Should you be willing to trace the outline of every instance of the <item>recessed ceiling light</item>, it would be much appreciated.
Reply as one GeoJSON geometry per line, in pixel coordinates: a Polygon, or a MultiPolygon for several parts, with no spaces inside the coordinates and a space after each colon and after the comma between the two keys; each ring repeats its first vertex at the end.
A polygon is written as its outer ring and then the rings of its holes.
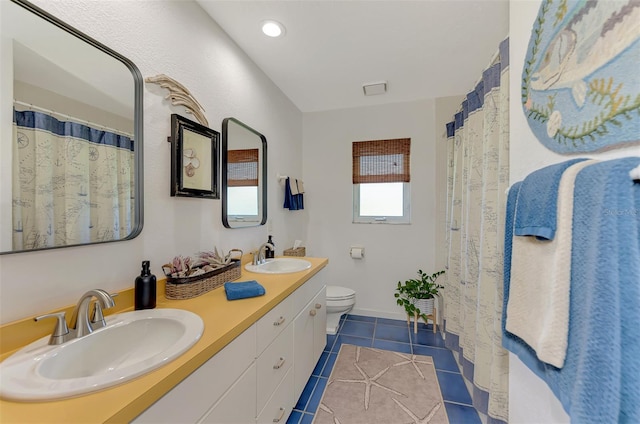
{"type": "Polygon", "coordinates": [[[277,37],[281,36],[285,34],[285,28],[281,23],[272,20],[262,21],[262,30],[264,34],[270,37],[277,37]]]}

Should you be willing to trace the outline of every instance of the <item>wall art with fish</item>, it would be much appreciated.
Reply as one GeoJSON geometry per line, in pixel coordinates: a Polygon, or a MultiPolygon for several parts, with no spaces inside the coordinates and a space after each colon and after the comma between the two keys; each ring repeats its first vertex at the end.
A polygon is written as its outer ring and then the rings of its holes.
{"type": "Polygon", "coordinates": [[[552,151],[564,154],[602,150],[640,142],[640,0],[543,0],[531,34],[523,70],[521,92],[523,108],[530,127],[541,143],[552,151]]]}

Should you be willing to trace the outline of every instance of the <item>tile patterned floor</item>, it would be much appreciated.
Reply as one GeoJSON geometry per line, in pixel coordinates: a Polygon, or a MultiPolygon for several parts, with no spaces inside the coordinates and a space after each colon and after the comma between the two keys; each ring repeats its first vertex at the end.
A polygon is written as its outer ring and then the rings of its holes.
{"type": "Polygon", "coordinates": [[[471,405],[471,399],[452,352],[445,348],[443,339],[439,333],[433,334],[431,325],[419,324],[418,334],[413,334],[413,324],[410,329],[405,321],[353,315],[347,315],[342,317],[338,335],[327,335],[327,345],[286,424],[310,424],[317,409],[342,343],[415,354],[428,355],[433,357],[439,383],[450,423],[482,424],[477,412],[471,405]]]}

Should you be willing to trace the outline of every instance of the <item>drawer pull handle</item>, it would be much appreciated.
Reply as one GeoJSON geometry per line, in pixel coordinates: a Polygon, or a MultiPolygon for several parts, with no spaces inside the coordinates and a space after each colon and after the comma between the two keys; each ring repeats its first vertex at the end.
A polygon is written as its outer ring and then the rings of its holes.
{"type": "Polygon", "coordinates": [[[322,305],[318,303],[316,303],[315,306],[316,309],[321,309],[322,305]]]}
{"type": "Polygon", "coordinates": [[[279,417],[273,419],[273,422],[276,423],[280,422],[284,417],[286,409],[281,407],[280,409],[280,413],[279,417]]]}
{"type": "Polygon", "coordinates": [[[283,324],[286,320],[285,318],[281,316],[278,320],[273,323],[274,326],[279,326],[283,324]]]}
{"type": "Polygon", "coordinates": [[[311,316],[316,316],[317,312],[318,311],[311,309],[313,310],[309,310],[311,311],[309,312],[311,316]]]}
{"type": "Polygon", "coordinates": [[[280,369],[284,364],[286,360],[284,360],[286,359],[281,357],[277,364],[276,364],[272,367],[275,369],[280,369]]]}

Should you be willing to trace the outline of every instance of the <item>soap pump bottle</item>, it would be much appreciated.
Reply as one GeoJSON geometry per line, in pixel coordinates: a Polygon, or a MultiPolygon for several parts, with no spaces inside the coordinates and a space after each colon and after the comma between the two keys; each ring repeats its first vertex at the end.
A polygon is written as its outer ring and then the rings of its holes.
{"type": "MultiPolygon", "coordinates": [[[[275,256],[275,247],[273,249],[268,246],[266,246],[265,249],[265,258],[274,258],[275,256]]],[[[272,245],[273,246],[275,246],[273,242],[272,239],[272,235],[269,235],[268,238],[268,243],[272,245]]]]}
{"type": "Polygon", "coordinates": [[[153,309],[156,305],[156,277],[150,271],[150,261],[143,261],[142,266],[141,275],[136,278],[135,283],[135,310],[148,309],[153,309]]]}

